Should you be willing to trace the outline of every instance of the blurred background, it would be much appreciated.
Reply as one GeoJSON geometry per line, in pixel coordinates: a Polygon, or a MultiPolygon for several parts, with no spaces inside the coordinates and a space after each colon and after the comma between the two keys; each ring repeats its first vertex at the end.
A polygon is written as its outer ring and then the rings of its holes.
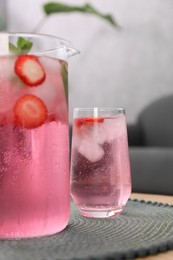
{"type": "MultiPolygon", "coordinates": [[[[69,60],[69,77],[70,99],[70,117],[72,114],[73,107],[78,106],[84,107],[95,106],[125,106],[128,123],[133,123],[143,108],[159,97],[173,93],[173,4],[172,0],[152,0],[148,1],[144,0],[101,0],[90,0],[90,3],[101,12],[111,14],[122,28],[118,30],[103,20],[91,15],[78,13],[60,14],[50,15],[38,32],[52,34],[70,40],[81,52],[81,54],[69,60]]],[[[1,30],[7,30],[12,32],[19,31],[31,32],[44,16],[42,7],[46,0],[32,0],[28,1],[18,0],[0,0],[0,4],[1,30]]],[[[81,5],[87,2],[83,0],[66,0],[60,2],[76,5],[81,5]]]]}
{"type": "MultiPolygon", "coordinates": [[[[70,120],[72,120],[72,112],[74,107],[112,106],[120,106],[126,109],[131,167],[133,192],[158,193],[173,195],[172,183],[173,178],[173,66],[173,0],[130,0],[90,0],[90,4],[103,14],[111,14],[118,24],[118,28],[113,26],[104,20],[96,16],[82,13],[61,13],[48,16],[37,32],[55,35],[70,40],[82,53],[69,59],[69,100],[70,120]]],[[[0,0],[0,30],[14,32],[32,32],[45,16],[43,9],[44,0],[30,0],[26,1],[20,0],[0,0]]],[[[84,0],[61,0],[62,3],[81,6],[88,3],[84,0]]]]}

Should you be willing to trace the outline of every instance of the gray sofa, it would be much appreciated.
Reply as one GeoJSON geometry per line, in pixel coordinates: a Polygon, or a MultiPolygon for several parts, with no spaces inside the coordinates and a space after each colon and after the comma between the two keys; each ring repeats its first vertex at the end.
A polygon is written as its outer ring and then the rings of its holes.
{"type": "Polygon", "coordinates": [[[128,133],[131,167],[133,192],[153,193],[158,194],[173,195],[173,95],[169,95],[171,96],[164,97],[156,101],[144,109],[140,114],[135,124],[133,125],[128,125],[128,133]]]}

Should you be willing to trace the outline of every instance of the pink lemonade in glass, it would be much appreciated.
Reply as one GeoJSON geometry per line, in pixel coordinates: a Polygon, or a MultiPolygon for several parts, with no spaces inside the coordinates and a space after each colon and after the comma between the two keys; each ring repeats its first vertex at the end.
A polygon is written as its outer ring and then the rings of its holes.
{"type": "Polygon", "coordinates": [[[98,217],[100,218],[120,215],[131,193],[131,179],[129,159],[127,135],[126,124],[126,120],[123,109],[110,109],[97,109],[97,117],[93,117],[92,113],[92,109],[76,109],[75,116],[73,123],[72,159],[71,166],[71,193],[74,201],[78,207],[82,215],[89,217],[98,217]]]}
{"type": "MultiPolygon", "coordinates": [[[[0,238],[16,238],[41,236],[53,234],[60,231],[66,227],[69,219],[70,208],[69,151],[68,111],[67,98],[67,84],[66,80],[67,74],[67,64],[64,60],[50,57],[43,54],[39,57],[34,54],[6,55],[0,56],[0,238]]],[[[37,36],[34,40],[30,34],[28,38],[35,43],[39,40],[44,41],[46,36],[37,36]]]]}

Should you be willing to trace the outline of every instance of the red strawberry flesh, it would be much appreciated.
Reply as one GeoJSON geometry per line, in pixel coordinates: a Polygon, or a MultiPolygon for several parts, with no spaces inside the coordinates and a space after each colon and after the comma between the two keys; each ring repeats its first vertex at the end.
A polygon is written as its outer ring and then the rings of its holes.
{"type": "Polygon", "coordinates": [[[15,72],[23,82],[27,85],[31,87],[40,85],[45,79],[46,75],[44,69],[42,65],[37,57],[33,55],[29,55],[25,54],[18,57],[15,63],[15,72]]]}
{"type": "Polygon", "coordinates": [[[93,117],[91,118],[85,118],[84,121],[86,123],[96,123],[94,122],[102,123],[104,120],[104,118],[99,117],[101,118],[97,117],[99,118],[93,117]]]}
{"type": "Polygon", "coordinates": [[[83,124],[92,123],[92,124],[95,123],[102,123],[104,120],[104,118],[98,117],[99,118],[93,117],[90,117],[86,118],[82,118],[76,119],[76,125],[79,127],[83,125],[83,124]]]}
{"type": "Polygon", "coordinates": [[[16,125],[24,127],[30,129],[38,127],[44,123],[47,118],[47,109],[43,101],[39,98],[33,95],[26,95],[17,100],[17,101],[14,107],[15,121],[16,125]]]}

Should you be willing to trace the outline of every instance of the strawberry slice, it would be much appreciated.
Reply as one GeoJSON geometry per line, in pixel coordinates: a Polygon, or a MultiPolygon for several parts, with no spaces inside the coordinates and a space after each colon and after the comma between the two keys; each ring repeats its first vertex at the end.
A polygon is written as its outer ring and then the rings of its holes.
{"type": "Polygon", "coordinates": [[[30,55],[25,54],[18,57],[15,63],[15,72],[23,82],[27,85],[31,87],[39,85],[45,80],[46,75],[42,65],[39,60],[36,56],[30,55]]]}
{"type": "Polygon", "coordinates": [[[35,128],[43,124],[44,122],[47,118],[47,109],[43,101],[39,98],[33,95],[28,94],[23,96],[19,99],[17,101],[14,107],[15,121],[16,125],[17,125],[30,129],[35,128]]]}
{"type": "Polygon", "coordinates": [[[99,118],[93,117],[91,118],[86,118],[82,119],[84,120],[84,123],[92,123],[96,122],[101,123],[104,121],[104,118],[99,118]]]}
{"type": "Polygon", "coordinates": [[[99,118],[93,117],[87,117],[89,118],[85,118],[75,119],[76,123],[76,126],[79,127],[83,125],[83,124],[92,123],[102,123],[104,120],[104,118],[98,117],[99,118]]]}

